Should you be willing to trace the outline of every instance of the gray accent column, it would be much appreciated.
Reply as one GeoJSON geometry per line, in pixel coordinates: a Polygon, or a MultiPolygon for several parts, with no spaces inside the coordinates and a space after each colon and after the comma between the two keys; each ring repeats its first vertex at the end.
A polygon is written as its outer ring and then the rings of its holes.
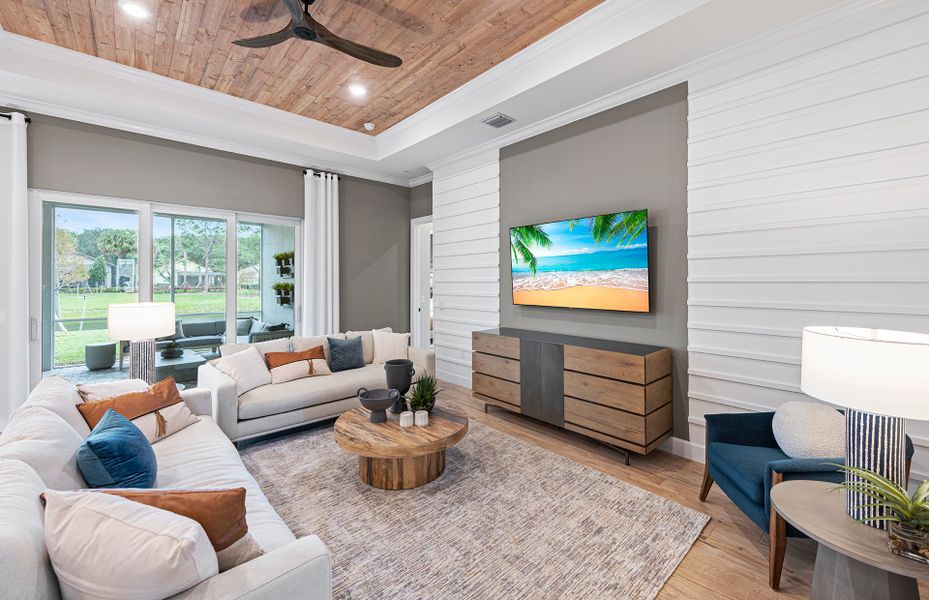
{"type": "Polygon", "coordinates": [[[564,428],[564,345],[555,343],[541,342],[541,421],[564,428]]]}
{"type": "Polygon", "coordinates": [[[536,340],[520,339],[520,388],[521,414],[542,421],[542,342],[536,340]]]}

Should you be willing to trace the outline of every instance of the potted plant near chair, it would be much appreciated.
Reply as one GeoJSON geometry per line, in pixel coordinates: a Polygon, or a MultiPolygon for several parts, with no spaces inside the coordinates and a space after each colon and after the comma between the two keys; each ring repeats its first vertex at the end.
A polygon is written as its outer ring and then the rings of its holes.
{"type": "Polygon", "coordinates": [[[848,475],[854,475],[836,488],[855,491],[863,494],[872,500],[872,506],[882,509],[882,514],[874,520],[888,522],[888,546],[892,553],[921,562],[929,564],[929,481],[923,481],[911,496],[905,488],[886,478],[869,470],[856,467],[839,466],[848,475]]]}
{"type": "Polygon", "coordinates": [[[415,411],[425,410],[431,412],[435,405],[435,401],[438,394],[441,390],[438,387],[438,381],[434,376],[426,374],[420,377],[413,385],[408,394],[408,401],[410,410],[415,411]]]}
{"type": "Polygon", "coordinates": [[[172,340],[168,342],[166,346],[161,350],[161,354],[162,358],[169,359],[178,358],[183,355],[184,349],[178,346],[177,342],[172,340]]]}
{"type": "Polygon", "coordinates": [[[288,251],[275,254],[274,257],[276,264],[277,273],[282,277],[293,277],[294,258],[295,254],[293,251],[288,251]]]}
{"type": "Polygon", "coordinates": [[[277,301],[279,305],[291,305],[293,302],[293,298],[294,284],[287,282],[279,282],[272,285],[272,287],[276,293],[277,297],[277,301]]]}

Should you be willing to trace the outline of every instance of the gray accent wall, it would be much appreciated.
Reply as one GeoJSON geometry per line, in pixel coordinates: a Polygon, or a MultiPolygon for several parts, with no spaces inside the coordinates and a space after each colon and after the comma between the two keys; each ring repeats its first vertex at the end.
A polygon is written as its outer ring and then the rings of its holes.
{"type": "Polygon", "coordinates": [[[82,123],[31,113],[32,122],[28,129],[28,183],[33,188],[110,196],[292,217],[303,217],[303,168],[82,123]]]}
{"type": "Polygon", "coordinates": [[[390,326],[397,332],[409,332],[410,224],[410,189],[405,187],[343,176],[340,181],[340,318],[342,331],[361,330],[390,326]]]}
{"type": "Polygon", "coordinates": [[[687,87],[682,84],[501,149],[500,163],[500,326],[505,326],[664,346],[673,350],[673,378],[674,436],[688,440],[687,363],[687,87]],[[511,259],[508,227],[642,208],[649,209],[650,312],[644,314],[594,310],[517,306],[512,303],[511,259]]]}
{"type": "Polygon", "coordinates": [[[411,187],[410,192],[411,219],[432,215],[433,209],[433,187],[432,182],[428,182],[412,188],[411,187]]]}

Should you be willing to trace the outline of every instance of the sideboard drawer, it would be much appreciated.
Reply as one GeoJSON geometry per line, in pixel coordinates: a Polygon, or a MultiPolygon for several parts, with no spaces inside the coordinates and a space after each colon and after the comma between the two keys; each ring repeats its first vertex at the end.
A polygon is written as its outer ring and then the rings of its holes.
{"type": "Polygon", "coordinates": [[[572,397],[589,401],[638,414],[645,414],[646,388],[643,386],[592,375],[565,370],[564,375],[564,394],[572,397]]]}
{"type": "Polygon", "coordinates": [[[474,351],[520,360],[520,340],[517,338],[495,335],[490,335],[478,332],[472,333],[472,348],[474,351]]]}
{"type": "Polygon", "coordinates": [[[640,445],[646,446],[668,433],[672,424],[672,405],[669,403],[646,416],[632,414],[619,410],[565,396],[565,421],[581,427],[640,445]]]}
{"type": "Polygon", "coordinates": [[[518,406],[521,404],[519,384],[480,373],[476,372],[472,374],[472,387],[474,392],[518,406]]]}
{"type": "Polygon", "coordinates": [[[520,382],[520,361],[500,356],[478,352],[472,354],[472,361],[474,371],[515,382],[520,382]]]}
{"type": "Polygon", "coordinates": [[[568,370],[591,374],[641,384],[645,384],[645,357],[584,347],[564,345],[564,368],[568,370]]]}

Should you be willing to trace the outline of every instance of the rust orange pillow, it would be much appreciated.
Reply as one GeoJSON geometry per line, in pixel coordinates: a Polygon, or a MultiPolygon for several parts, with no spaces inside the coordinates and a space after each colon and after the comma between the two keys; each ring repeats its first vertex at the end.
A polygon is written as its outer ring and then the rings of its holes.
{"type": "Polygon", "coordinates": [[[200,420],[193,415],[181,398],[173,377],[169,377],[141,391],[131,392],[108,398],[78,404],[77,408],[91,429],[95,427],[108,409],[112,409],[131,421],[141,430],[151,444],[200,420]]]}
{"type": "Polygon", "coordinates": [[[322,344],[304,351],[298,352],[270,352],[265,354],[265,359],[269,370],[291,363],[301,361],[308,361],[314,359],[321,359],[325,358],[322,344]]]}

